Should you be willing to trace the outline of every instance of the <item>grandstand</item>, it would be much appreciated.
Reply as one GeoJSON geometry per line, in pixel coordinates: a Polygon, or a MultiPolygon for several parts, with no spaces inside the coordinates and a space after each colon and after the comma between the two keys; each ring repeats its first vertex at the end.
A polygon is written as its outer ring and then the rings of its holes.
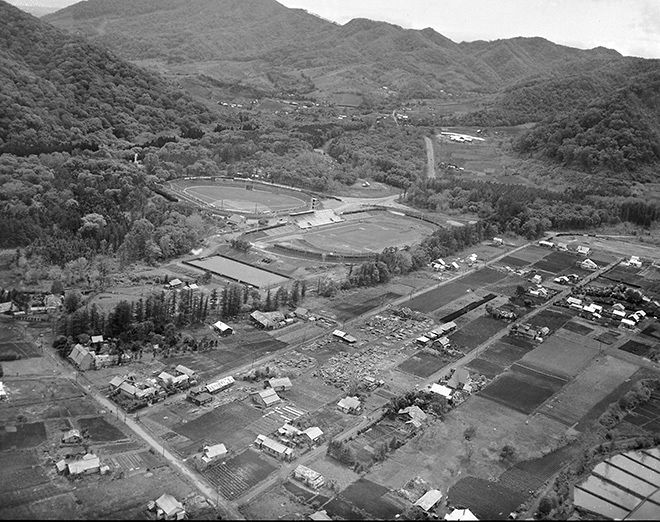
{"type": "Polygon", "coordinates": [[[321,210],[309,211],[293,214],[290,215],[291,221],[297,225],[301,229],[307,229],[319,226],[342,222],[343,218],[335,214],[334,210],[329,209],[325,210],[321,210]]]}

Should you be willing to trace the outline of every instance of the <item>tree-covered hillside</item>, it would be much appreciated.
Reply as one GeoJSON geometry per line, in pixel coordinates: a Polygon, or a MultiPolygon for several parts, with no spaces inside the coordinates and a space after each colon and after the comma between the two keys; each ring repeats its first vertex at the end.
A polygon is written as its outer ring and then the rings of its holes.
{"type": "Polygon", "coordinates": [[[35,18],[0,0],[0,151],[21,155],[80,149],[96,150],[101,146],[130,142],[143,132],[157,133],[165,130],[179,132],[180,127],[197,125],[200,121],[209,121],[208,113],[180,91],[175,90],[155,75],[116,58],[108,51],[71,36],[35,18]]]}

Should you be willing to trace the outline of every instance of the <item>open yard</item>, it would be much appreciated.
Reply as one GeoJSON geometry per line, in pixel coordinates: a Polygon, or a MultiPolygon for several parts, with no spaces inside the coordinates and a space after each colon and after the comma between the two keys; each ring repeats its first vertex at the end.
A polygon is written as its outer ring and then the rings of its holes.
{"type": "Polygon", "coordinates": [[[428,377],[436,372],[446,365],[452,362],[440,356],[426,351],[421,350],[400,364],[397,368],[398,370],[424,378],[428,377]]]}

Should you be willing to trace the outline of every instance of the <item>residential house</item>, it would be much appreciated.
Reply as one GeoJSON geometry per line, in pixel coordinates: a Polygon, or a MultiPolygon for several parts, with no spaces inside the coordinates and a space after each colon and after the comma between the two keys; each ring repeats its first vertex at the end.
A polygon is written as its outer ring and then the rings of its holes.
{"type": "Polygon", "coordinates": [[[264,452],[282,460],[292,460],[294,456],[293,450],[278,442],[260,434],[255,441],[255,446],[263,450],[264,452]]]}
{"type": "Polygon", "coordinates": [[[421,336],[416,339],[416,342],[422,346],[427,346],[430,341],[430,339],[426,336],[421,336]]]}
{"type": "Polygon", "coordinates": [[[636,325],[634,321],[633,321],[629,319],[625,318],[621,320],[620,326],[621,326],[632,329],[635,328],[636,325]]]}
{"type": "Polygon", "coordinates": [[[442,493],[436,489],[432,489],[428,491],[413,504],[419,507],[426,512],[428,512],[433,509],[435,505],[439,502],[442,497],[442,493]]]}
{"type": "Polygon", "coordinates": [[[227,218],[227,223],[234,226],[239,226],[246,222],[246,218],[244,216],[237,214],[233,214],[227,218]]]}
{"type": "Polygon", "coordinates": [[[567,251],[568,249],[568,245],[565,243],[560,242],[556,243],[556,246],[559,251],[567,251]]]}
{"type": "Polygon", "coordinates": [[[552,242],[544,240],[540,240],[538,243],[539,246],[549,248],[554,248],[555,244],[552,242]]]}
{"type": "Polygon", "coordinates": [[[302,435],[302,431],[296,427],[286,422],[282,427],[278,428],[278,433],[279,435],[288,439],[293,439],[298,436],[302,435]]]}
{"type": "Polygon", "coordinates": [[[206,392],[199,393],[190,393],[187,398],[196,405],[201,406],[211,403],[213,399],[212,395],[206,392]]]}
{"type": "Polygon", "coordinates": [[[455,262],[453,262],[452,261],[451,266],[454,270],[459,270],[460,266],[455,262]]]}
{"type": "Polygon", "coordinates": [[[100,471],[100,461],[99,457],[90,453],[86,453],[81,459],[69,461],[67,464],[69,475],[76,475],[96,473],[100,471]]]}
{"type": "Polygon", "coordinates": [[[214,463],[220,460],[225,457],[229,453],[225,445],[221,443],[210,446],[204,446],[203,451],[199,459],[200,467],[205,468],[214,463]]]}
{"type": "Polygon", "coordinates": [[[284,377],[282,378],[273,378],[266,381],[266,383],[269,387],[278,392],[284,391],[288,391],[292,389],[292,383],[288,377],[284,377]]]}
{"type": "Polygon", "coordinates": [[[125,377],[120,376],[116,376],[111,379],[110,383],[109,383],[112,389],[113,390],[114,390],[118,389],[125,380],[126,380],[125,377]]]}
{"type": "Polygon", "coordinates": [[[91,345],[95,345],[98,346],[102,345],[104,343],[104,339],[102,335],[92,335],[90,339],[90,341],[91,345]]]}
{"type": "Polygon", "coordinates": [[[218,321],[212,325],[212,327],[219,335],[224,336],[232,335],[234,332],[233,328],[221,321],[218,321]]]}
{"type": "Polygon", "coordinates": [[[189,382],[189,377],[185,374],[173,375],[165,371],[163,371],[158,375],[158,379],[166,386],[180,386],[184,384],[189,382]]]}
{"type": "Polygon", "coordinates": [[[450,322],[445,323],[439,327],[441,328],[443,333],[449,333],[455,330],[457,327],[456,323],[454,321],[450,321],[450,322]]]}
{"type": "Polygon", "coordinates": [[[434,342],[438,344],[443,348],[445,348],[445,349],[450,347],[450,340],[448,339],[449,338],[444,336],[439,338],[434,342]]]}
{"type": "Polygon", "coordinates": [[[309,310],[305,308],[301,307],[299,307],[294,310],[293,314],[298,318],[303,320],[307,319],[307,318],[309,314],[309,310]]]}
{"type": "Polygon", "coordinates": [[[591,250],[590,248],[586,246],[581,245],[576,248],[576,252],[581,255],[587,256],[590,254],[591,250]]]}
{"type": "Polygon", "coordinates": [[[196,373],[194,370],[190,369],[183,365],[180,364],[175,367],[175,370],[180,373],[178,374],[183,374],[188,375],[189,379],[193,380],[196,379],[196,373]]]}
{"type": "Polygon", "coordinates": [[[71,352],[68,357],[73,363],[76,366],[81,370],[85,371],[86,370],[93,369],[95,365],[94,353],[89,351],[89,350],[80,344],[76,344],[73,348],[71,352]]]}
{"type": "Polygon", "coordinates": [[[594,271],[598,269],[598,265],[590,259],[586,259],[580,263],[580,267],[585,270],[594,271]]]}
{"type": "Polygon", "coordinates": [[[430,387],[430,392],[438,394],[444,397],[448,400],[452,399],[453,390],[446,386],[435,383],[430,387]]]}
{"type": "Polygon", "coordinates": [[[360,401],[358,397],[350,397],[350,396],[341,399],[337,404],[338,409],[345,413],[356,413],[360,410],[361,406],[360,401]]]}
{"type": "Polygon", "coordinates": [[[78,429],[72,429],[65,432],[62,437],[61,442],[64,444],[77,444],[82,442],[82,437],[78,429]]]}
{"type": "Polygon", "coordinates": [[[318,489],[322,487],[325,483],[323,475],[303,465],[299,465],[293,472],[293,477],[308,486],[314,489],[318,489]]]}
{"type": "Polygon", "coordinates": [[[416,427],[420,427],[425,420],[426,420],[427,416],[418,406],[414,405],[398,410],[398,414],[405,416],[410,420],[405,421],[407,424],[411,424],[416,427]]]}
{"type": "Polygon", "coordinates": [[[502,246],[503,244],[503,239],[498,237],[493,237],[492,239],[493,245],[498,246],[502,246]]]}
{"type": "Polygon", "coordinates": [[[183,283],[180,279],[176,278],[171,280],[167,283],[167,286],[171,289],[180,287],[183,283]]]}
{"type": "Polygon", "coordinates": [[[10,301],[6,302],[0,303],[0,313],[3,314],[8,314],[12,312],[16,309],[12,301],[10,301]]]}
{"type": "Polygon", "coordinates": [[[233,376],[228,376],[208,384],[205,387],[206,391],[211,394],[219,392],[229,387],[235,383],[233,376]]]}
{"type": "Polygon", "coordinates": [[[284,323],[285,319],[284,315],[280,311],[268,312],[255,311],[250,314],[252,321],[256,323],[256,325],[265,329],[274,329],[280,327],[282,323],[284,323]]]}
{"type": "Polygon", "coordinates": [[[542,276],[538,274],[536,274],[531,278],[531,282],[538,285],[541,284],[542,280],[542,276]]]}
{"type": "Polygon", "coordinates": [[[615,303],[612,308],[620,311],[625,311],[625,307],[623,304],[619,303],[615,303]]]}
{"type": "Polygon", "coordinates": [[[309,520],[322,522],[325,521],[332,521],[333,519],[328,515],[326,510],[320,510],[308,515],[309,520]]]}
{"type": "Polygon", "coordinates": [[[626,318],[626,312],[623,310],[613,309],[612,312],[612,317],[616,319],[621,320],[626,318]]]}
{"type": "Polygon", "coordinates": [[[631,256],[630,260],[628,261],[628,265],[633,266],[637,268],[641,268],[642,267],[642,263],[638,256],[631,256]]]}
{"type": "Polygon", "coordinates": [[[171,520],[181,520],[185,518],[186,512],[182,504],[171,495],[167,494],[164,494],[154,502],[154,507],[156,511],[158,519],[171,520]]]}
{"type": "Polygon", "coordinates": [[[302,431],[302,433],[310,442],[315,443],[319,442],[323,437],[324,433],[319,427],[315,426],[316,427],[310,427],[302,431]]]}
{"type": "Polygon", "coordinates": [[[277,394],[274,389],[269,388],[251,394],[252,401],[263,407],[269,407],[274,405],[280,402],[281,398],[277,394]]]}
{"type": "Polygon", "coordinates": [[[0,383],[0,400],[5,400],[8,398],[4,384],[1,381],[0,383]]]}
{"type": "Polygon", "coordinates": [[[357,340],[356,338],[340,330],[337,329],[332,332],[332,335],[350,344],[354,344],[357,340]]]}

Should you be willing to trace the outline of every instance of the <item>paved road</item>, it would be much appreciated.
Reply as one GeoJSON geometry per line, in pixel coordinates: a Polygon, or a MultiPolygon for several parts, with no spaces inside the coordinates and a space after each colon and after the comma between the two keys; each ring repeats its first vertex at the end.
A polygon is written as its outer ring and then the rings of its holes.
{"type": "Polygon", "coordinates": [[[427,175],[430,180],[436,178],[434,151],[433,142],[430,138],[425,136],[424,139],[426,148],[427,160],[427,175]]]}

